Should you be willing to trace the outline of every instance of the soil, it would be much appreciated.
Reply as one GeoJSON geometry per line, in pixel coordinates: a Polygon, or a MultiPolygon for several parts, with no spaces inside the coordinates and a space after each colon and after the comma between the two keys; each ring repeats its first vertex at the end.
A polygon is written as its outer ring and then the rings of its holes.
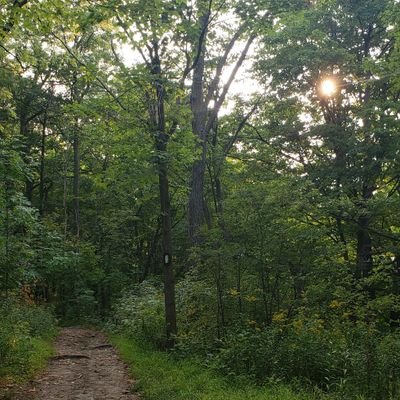
{"type": "Polygon", "coordinates": [[[5,398],[17,400],[139,400],[139,396],[132,394],[134,381],[129,378],[127,367],[120,359],[113,347],[109,344],[105,335],[97,331],[80,328],[64,328],[55,342],[56,354],[50,361],[47,370],[27,386],[20,388],[12,394],[8,393],[5,398]]]}

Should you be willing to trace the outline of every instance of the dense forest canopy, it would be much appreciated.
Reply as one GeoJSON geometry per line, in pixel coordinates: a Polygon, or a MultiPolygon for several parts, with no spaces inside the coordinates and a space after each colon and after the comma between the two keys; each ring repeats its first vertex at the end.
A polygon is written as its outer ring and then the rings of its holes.
{"type": "Polygon", "coordinates": [[[248,375],[260,383],[271,377],[302,380],[348,396],[358,393],[372,399],[396,399],[400,394],[400,128],[400,3],[396,0],[246,0],[0,0],[0,292],[3,312],[21,297],[34,304],[50,304],[58,317],[67,322],[111,318],[113,323],[156,345],[214,357],[219,367],[233,375],[248,375]],[[249,96],[247,85],[257,89],[249,96]]]}

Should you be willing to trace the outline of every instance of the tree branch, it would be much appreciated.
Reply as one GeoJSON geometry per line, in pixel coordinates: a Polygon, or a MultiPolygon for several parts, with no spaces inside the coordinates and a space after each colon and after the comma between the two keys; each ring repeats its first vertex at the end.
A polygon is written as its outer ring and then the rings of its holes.
{"type": "Polygon", "coordinates": [[[255,104],[252,108],[244,117],[239,124],[234,134],[225,146],[223,152],[225,156],[227,155],[236,141],[238,137],[239,134],[246,125],[249,119],[257,109],[259,104],[255,104]]]}
{"type": "Polygon", "coordinates": [[[197,65],[200,59],[201,55],[203,51],[203,47],[205,42],[206,34],[209,26],[212,21],[212,19],[210,19],[211,13],[212,4],[212,0],[209,0],[209,3],[207,13],[203,16],[204,18],[203,27],[202,25],[198,43],[197,44],[197,49],[195,57],[193,63],[186,66],[182,76],[182,81],[184,81],[189,74],[197,65]]]}
{"type": "Polygon", "coordinates": [[[205,100],[205,104],[207,107],[218,87],[221,77],[223,68],[226,67],[227,59],[232,49],[239,38],[243,32],[246,24],[242,24],[236,32],[225,49],[224,53],[218,62],[214,77],[209,87],[205,100]]]}
{"type": "MultiPolygon", "coordinates": [[[[147,68],[151,68],[151,64],[149,60],[146,57],[143,51],[140,47],[141,46],[136,46],[136,43],[131,34],[127,28],[125,24],[122,20],[119,15],[116,15],[118,21],[120,25],[124,31],[126,35],[129,39],[131,43],[131,45],[135,47],[139,52],[143,60],[147,67],[147,68]]],[[[147,48],[149,47],[147,46],[146,46],[147,48]]]]}
{"type": "Polygon", "coordinates": [[[245,46],[239,57],[231,74],[228,80],[223,89],[222,93],[216,102],[212,110],[211,111],[210,116],[207,122],[204,131],[204,135],[206,139],[211,129],[214,124],[219,112],[222,105],[226,98],[228,92],[233,81],[234,80],[239,69],[242,65],[252,44],[256,37],[253,33],[247,41],[245,46]]]}
{"type": "Polygon", "coordinates": [[[116,102],[125,112],[127,109],[122,103],[120,100],[112,91],[98,76],[96,71],[91,70],[91,68],[85,63],[77,57],[64,40],[59,37],[53,32],[52,34],[62,45],[66,50],[71,57],[80,65],[82,66],[90,72],[94,78],[100,85],[116,102]]]}
{"type": "Polygon", "coordinates": [[[21,8],[27,4],[29,0],[14,0],[13,4],[12,5],[11,11],[9,19],[5,24],[2,29],[2,33],[0,36],[0,41],[4,38],[6,34],[10,32],[15,24],[16,10],[21,8]]]}

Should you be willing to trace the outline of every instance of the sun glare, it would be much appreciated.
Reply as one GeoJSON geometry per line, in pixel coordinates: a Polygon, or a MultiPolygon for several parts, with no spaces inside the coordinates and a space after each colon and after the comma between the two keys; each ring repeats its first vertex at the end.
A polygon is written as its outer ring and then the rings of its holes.
{"type": "Polygon", "coordinates": [[[322,81],[320,85],[320,90],[322,95],[329,97],[335,94],[337,89],[337,86],[334,80],[327,78],[322,81]]]}

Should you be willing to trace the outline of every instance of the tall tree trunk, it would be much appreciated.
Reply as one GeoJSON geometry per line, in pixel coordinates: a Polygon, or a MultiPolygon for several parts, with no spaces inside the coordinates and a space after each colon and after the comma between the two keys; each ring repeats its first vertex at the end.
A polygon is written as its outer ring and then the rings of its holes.
{"type": "Polygon", "coordinates": [[[357,236],[357,248],[356,271],[356,276],[359,278],[367,277],[371,272],[373,267],[372,250],[372,239],[368,231],[371,221],[370,217],[362,212],[365,208],[368,201],[372,199],[373,195],[373,187],[364,187],[363,191],[362,202],[360,206],[361,214],[358,219],[357,236]]]}
{"type": "Polygon", "coordinates": [[[225,310],[223,296],[223,277],[222,264],[221,255],[218,255],[218,264],[216,274],[216,279],[217,301],[217,334],[218,340],[225,336],[225,310]]]}
{"type": "Polygon", "coordinates": [[[79,135],[77,126],[76,125],[73,140],[73,210],[74,234],[78,241],[80,236],[80,198],[79,200],[80,192],[80,146],[79,135]]]}
{"type": "Polygon", "coordinates": [[[204,221],[205,217],[204,190],[204,180],[206,160],[206,145],[204,142],[200,144],[202,153],[201,159],[196,161],[195,162],[192,168],[188,211],[189,233],[189,240],[192,245],[198,245],[201,241],[200,227],[204,221]]]}
{"type": "Polygon", "coordinates": [[[167,346],[172,347],[174,343],[174,337],[177,333],[177,331],[175,297],[175,281],[173,269],[172,256],[171,229],[171,213],[168,176],[168,168],[165,162],[161,161],[159,164],[159,180],[160,202],[162,217],[162,236],[163,252],[164,276],[165,315],[167,340],[167,346]]]}
{"type": "Polygon", "coordinates": [[[219,94],[219,86],[223,69],[228,63],[228,58],[235,44],[245,30],[245,24],[240,26],[226,46],[224,52],[218,61],[215,71],[215,76],[211,81],[206,91],[204,91],[205,71],[205,59],[207,32],[211,12],[210,7],[207,10],[201,9],[201,16],[199,17],[200,39],[201,40],[195,66],[193,70],[193,76],[190,101],[193,118],[192,119],[192,130],[194,135],[198,142],[198,148],[200,151],[200,158],[193,164],[191,179],[188,211],[189,239],[192,245],[198,245],[201,241],[200,228],[204,221],[207,214],[207,206],[204,195],[204,181],[206,166],[206,160],[208,144],[208,137],[211,131],[215,126],[219,112],[225,100],[231,85],[234,80],[239,69],[242,65],[255,38],[255,35],[250,35],[244,47],[235,63],[234,67],[225,85],[219,94]],[[210,108],[211,100],[214,100],[214,105],[210,108]]]}
{"type": "MultiPolygon", "coordinates": [[[[29,157],[31,152],[31,144],[29,136],[29,121],[27,112],[25,106],[22,106],[20,111],[19,122],[20,123],[19,132],[24,141],[24,160],[28,165],[29,161],[29,157]]],[[[27,177],[25,183],[25,196],[29,202],[32,202],[33,198],[34,184],[31,178],[27,177]]]]}
{"type": "Polygon", "coordinates": [[[369,218],[365,216],[361,216],[358,221],[357,244],[357,277],[362,278],[368,276],[372,270],[373,265],[372,256],[372,241],[368,229],[370,222],[369,218]]]}
{"type": "Polygon", "coordinates": [[[265,324],[270,325],[272,321],[272,311],[270,306],[268,296],[270,295],[269,274],[265,271],[264,267],[260,272],[261,291],[262,291],[263,306],[265,315],[265,324]]]}
{"type": "MultiPolygon", "coordinates": [[[[359,204],[360,215],[358,219],[357,234],[357,248],[356,271],[356,277],[361,278],[368,276],[371,272],[373,268],[372,247],[372,239],[369,232],[369,227],[371,223],[371,217],[365,212],[369,201],[372,200],[374,193],[376,180],[380,173],[380,168],[379,166],[377,173],[371,175],[368,172],[364,179],[363,187],[362,189],[361,200],[359,204]]],[[[367,111],[363,120],[365,130],[366,134],[363,140],[372,145],[372,142],[369,137],[372,124],[367,111]]],[[[367,58],[370,50],[371,42],[372,27],[368,27],[368,32],[364,37],[364,57],[367,58]]],[[[371,88],[367,85],[364,95],[363,102],[367,110],[371,95],[371,88]]],[[[374,160],[367,153],[364,160],[365,166],[374,165],[374,160]]],[[[371,79],[371,74],[367,73],[367,79],[371,79]]],[[[371,294],[373,295],[373,288],[369,288],[371,294]]]]}
{"type": "Polygon", "coordinates": [[[68,206],[67,202],[68,194],[68,184],[67,180],[68,168],[68,152],[69,151],[65,150],[64,151],[63,157],[64,155],[63,164],[63,205],[64,227],[63,225],[64,231],[64,238],[66,241],[68,229],[68,206]]]}
{"type": "Polygon", "coordinates": [[[40,170],[39,193],[39,214],[42,218],[44,211],[44,202],[45,198],[44,187],[44,182],[45,162],[45,158],[46,136],[47,114],[47,109],[44,115],[44,118],[42,128],[41,142],[40,151],[40,170]]]}
{"type": "Polygon", "coordinates": [[[204,100],[203,94],[204,78],[204,67],[205,47],[207,31],[207,26],[209,18],[209,11],[200,17],[200,29],[203,34],[203,38],[201,44],[196,65],[193,71],[193,78],[192,82],[190,103],[192,112],[192,130],[197,140],[197,148],[200,153],[200,158],[194,162],[192,169],[190,188],[188,213],[189,235],[189,239],[192,245],[197,245],[200,241],[200,227],[204,220],[205,213],[204,208],[204,180],[206,165],[207,141],[207,134],[205,129],[207,117],[207,105],[204,100]]]}
{"type": "Polygon", "coordinates": [[[156,103],[152,108],[152,117],[155,128],[156,126],[155,138],[155,142],[158,155],[158,173],[159,183],[160,205],[162,224],[163,267],[164,273],[164,291],[165,317],[167,341],[166,345],[170,348],[174,345],[177,332],[175,296],[175,280],[172,259],[172,242],[171,233],[172,233],[170,196],[169,189],[167,144],[168,146],[169,136],[166,131],[165,119],[164,96],[164,87],[161,78],[161,65],[158,53],[158,45],[154,44],[154,56],[152,60],[152,74],[155,78],[156,99],[156,103]]]}
{"type": "Polygon", "coordinates": [[[11,231],[10,233],[11,218],[10,214],[11,210],[11,198],[12,182],[10,179],[10,159],[7,154],[5,158],[4,169],[4,199],[5,207],[4,230],[4,234],[5,238],[4,245],[4,250],[5,260],[1,263],[4,268],[4,282],[5,296],[8,297],[8,292],[10,288],[10,266],[12,263],[10,258],[11,254],[11,231]]]}

